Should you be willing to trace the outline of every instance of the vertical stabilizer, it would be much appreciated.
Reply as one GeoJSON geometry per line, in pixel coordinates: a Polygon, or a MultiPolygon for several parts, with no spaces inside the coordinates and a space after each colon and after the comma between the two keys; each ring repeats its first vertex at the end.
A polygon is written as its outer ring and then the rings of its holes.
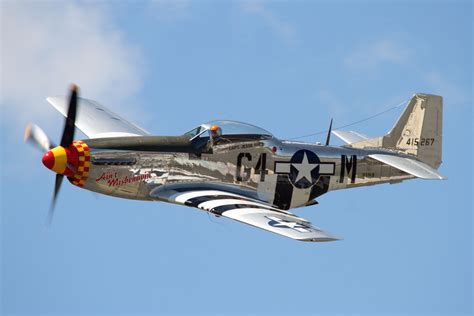
{"type": "Polygon", "coordinates": [[[441,96],[417,93],[413,96],[402,114],[392,129],[387,135],[351,144],[352,147],[360,148],[373,147],[381,147],[398,151],[416,156],[419,160],[436,169],[438,168],[442,161],[442,107],[443,101],[441,96]]]}

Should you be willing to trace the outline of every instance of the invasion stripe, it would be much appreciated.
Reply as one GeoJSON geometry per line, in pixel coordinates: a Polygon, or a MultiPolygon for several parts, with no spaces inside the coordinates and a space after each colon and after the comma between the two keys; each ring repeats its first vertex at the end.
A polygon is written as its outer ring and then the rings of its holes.
{"type": "Polygon", "coordinates": [[[231,198],[229,199],[221,199],[211,200],[201,203],[198,207],[205,210],[211,210],[217,207],[223,206],[226,205],[234,205],[238,204],[247,205],[252,205],[257,206],[263,209],[267,209],[274,210],[270,207],[266,207],[266,206],[256,202],[242,199],[231,198]]]}
{"type": "MultiPolygon", "coordinates": [[[[178,193],[171,196],[170,199],[175,201],[179,203],[183,203],[183,204],[188,200],[198,197],[203,196],[211,196],[216,195],[214,196],[222,195],[224,192],[215,190],[199,191],[191,191],[187,190],[189,191],[185,193],[178,193]]],[[[235,197],[240,197],[240,196],[225,192],[225,196],[226,195],[227,195],[235,197]]]]}
{"type": "Polygon", "coordinates": [[[210,212],[216,214],[221,215],[225,212],[240,209],[250,209],[248,208],[255,209],[261,209],[273,211],[277,212],[276,211],[272,209],[250,204],[229,204],[227,205],[219,206],[211,209],[210,212]]]}
{"type": "Polygon", "coordinates": [[[243,199],[236,198],[232,196],[219,195],[221,196],[204,196],[193,198],[188,200],[184,203],[186,206],[190,206],[198,208],[218,215],[222,215],[222,213],[230,210],[241,209],[258,209],[262,211],[271,211],[285,215],[295,217],[294,215],[285,211],[281,210],[252,201],[243,199]]]}
{"type": "Polygon", "coordinates": [[[236,196],[224,195],[204,195],[206,196],[201,196],[189,199],[185,201],[185,205],[188,206],[198,207],[201,204],[205,202],[217,200],[230,199],[236,199],[236,196]]]}
{"type": "MultiPolygon", "coordinates": [[[[295,217],[295,216],[288,211],[276,208],[271,205],[264,204],[264,202],[229,192],[214,190],[199,190],[180,188],[178,193],[172,195],[167,199],[170,201],[179,203],[187,206],[194,207],[220,215],[224,212],[237,209],[251,209],[255,210],[259,209],[262,211],[271,211],[285,215],[295,217]]],[[[179,190],[172,189],[176,192],[179,190]]]]}

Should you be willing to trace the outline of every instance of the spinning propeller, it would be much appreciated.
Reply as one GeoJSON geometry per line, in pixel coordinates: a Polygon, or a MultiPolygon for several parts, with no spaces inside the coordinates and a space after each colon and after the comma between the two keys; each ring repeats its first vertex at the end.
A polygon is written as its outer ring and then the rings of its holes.
{"type": "Polygon", "coordinates": [[[53,218],[56,201],[59,193],[64,176],[72,177],[76,173],[78,162],[78,155],[73,143],[75,131],[75,124],[77,108],[77,97],[78,87],[72,84],[70,92],[69,104],[64,128],[59,146],[54,145],[43,130],[39,126],[32,124],[28,125],[25,131],[25,142],[31,143],[45,153],[42,158],[43,164],[49,169],[56,172],[54,190],[51,204],[46,223],[49,225],[53,218]]]}

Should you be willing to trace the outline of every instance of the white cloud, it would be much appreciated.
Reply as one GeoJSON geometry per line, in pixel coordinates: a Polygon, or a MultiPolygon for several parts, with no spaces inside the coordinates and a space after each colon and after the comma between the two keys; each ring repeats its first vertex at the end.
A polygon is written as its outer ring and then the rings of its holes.
{"type": "MultiPolygon", "coordinates": [[[[50,95],[66,94],[69,83],[77,83],[84,97],[95,99],[113,108],[123,99],[131,96],[141,87],[143,67],[138,49],[124,40],[123,35],[104,10],[88,5],[80,6],[72,3],[44,2],[14,3],[14,2],[1,3],[1,92],[0,103],[7,123],[24,124],[26,120],[48,120],[54,111],[49,110],[45,98],[50,95]]],[[[53,115],[55,124],[59,118],[53,115]]]]}
{"type": "Polygon", "coordinates": [[[409,61],[412,54],[410,49],[393,40],[384,39],[361,46],[344,59],[344,64],[348,67],[354,69],[365,69],[374,70],[383,64],[404,64],[409,61]]]}
{"type": "Polygon", "coordinates": [[[241,7],[243,11],[257,16],[261,17],[268,27],[273,31],[279,36],[286,40],[287,42],[292,43],[296,41],[296,33],[294,27],[290,24],[284,21],[272,11],[265,6],[263,2],[257,1],[243,1],[241,7]]]}

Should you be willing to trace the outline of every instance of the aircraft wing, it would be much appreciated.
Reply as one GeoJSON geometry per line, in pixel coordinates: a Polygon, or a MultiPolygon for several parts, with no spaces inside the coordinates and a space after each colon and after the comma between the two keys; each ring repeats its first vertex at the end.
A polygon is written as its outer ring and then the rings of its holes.
{"type": "Polygon", "coordinates": [[[198,208],[216,215],[233,219],[283,236],[302,241],[307,241],[318,242],[339,240],[339,239],[324,232],[318,228],[311,225],[311,223],[289,212],[275,208],[262,202],[237,194],[221,190],[200,190],[193,188],[188,190],[182,187],[176,190],[159,188],[151,192],[151,196],[155,199],[167,202],[198,208]]]}
{"type": "MultiPolygon", "coordinates": [[[[124,119],[95,101],[78,97],[77,117],[75,123],[76,127],[82,131],[87,137],[92,138],[130,136],[142,136],[149,135],[149,133],[136,125],[124,119]]],[[[54,97],[48,97],[46,100],[65,117],[67,116],[68,98],[64,96],[56,96],[54,97]]]]}
{"type": "Polygon", "coordinates": [[[441,180],[446,179],[436,170],[424,163],[414,159],[403,157],[391,155],[379,154],[372,154],[368,156],[370,157],[391,166],[414,176],[424,179],[437,180],[441,180]]]}
{"type": "Polygon", "coordinates": [[[353,131],[349,131],[333,130],[332,133],[342,140],[347,144],[350,144],[366,140],[369,138],[359,133],[353,131]]]}

